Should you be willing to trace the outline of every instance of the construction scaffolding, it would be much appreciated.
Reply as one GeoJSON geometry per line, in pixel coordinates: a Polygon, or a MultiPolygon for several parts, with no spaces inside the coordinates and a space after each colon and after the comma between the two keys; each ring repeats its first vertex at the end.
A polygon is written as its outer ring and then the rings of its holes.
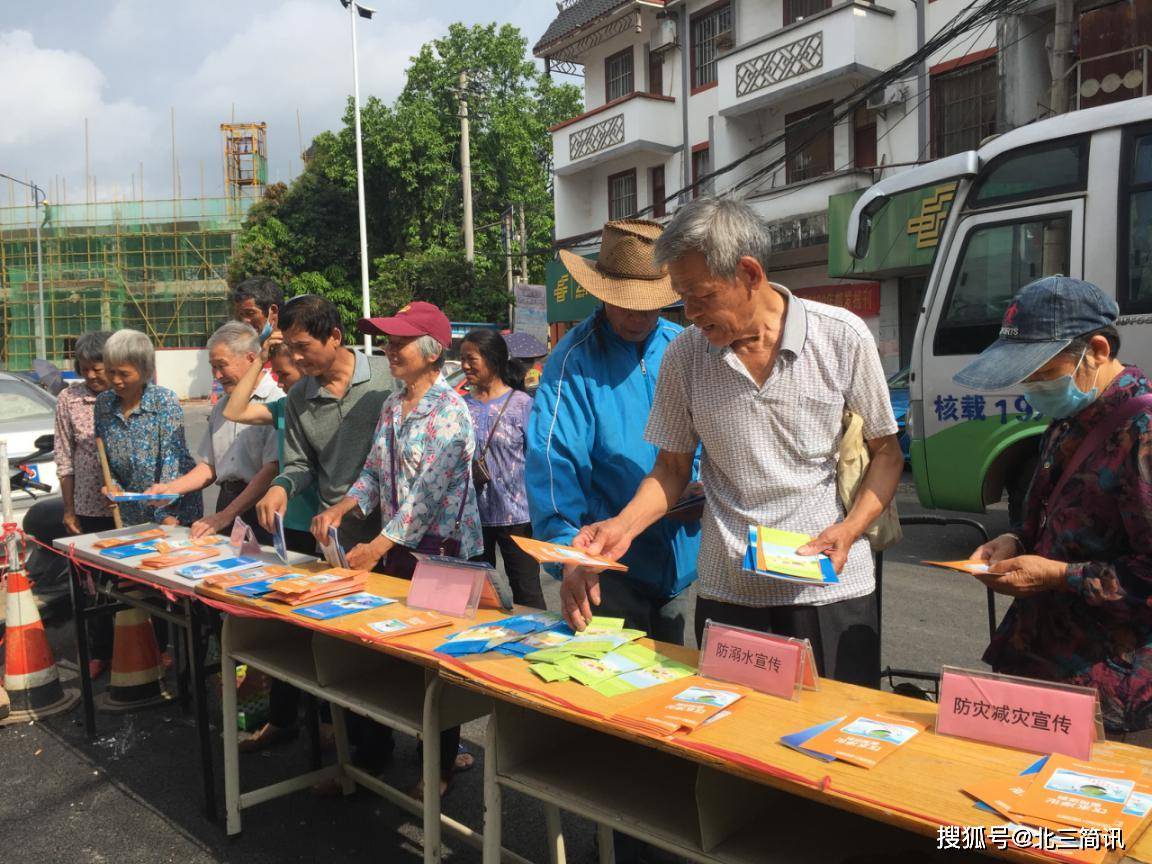
{"type": "Polygon", "coordinates": [[[45,306],[44,319],[48,359],[60,365],[70,364],[75,337],[92,330],[130,327],[146,332],[158,348],[204,347],[207,336],[229,317],[226,269],[251,200],[230,198],[189,199],[30,206],[0,208],[0,367],[15,370],[29,369],[36,358],[38,283],[35,219],[40,219],[45,306]]]}

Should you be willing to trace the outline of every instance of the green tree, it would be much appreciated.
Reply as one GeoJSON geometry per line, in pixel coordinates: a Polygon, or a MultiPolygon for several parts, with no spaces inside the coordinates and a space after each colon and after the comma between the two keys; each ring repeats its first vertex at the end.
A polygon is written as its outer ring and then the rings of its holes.
{"type": "MultiPolygon", "coordinates": [[[[535,251],[550,247],[553,227],[550,126],[581,111],[581,91],[570,85],[557,85],[534,67],[525,38],[513,26],[452,24],[446,35],[423,46],[409,64],[405,87],[391,106],[372,96],[361,108],[373,304],[385,314],[416,298],[439,303],[453,318],[465,320],[505,320],[508,299],[504,285],[506,260],[499,223],[501,215],[510,204],[525,204],[529,248],[535,251]],[[463,262],[462,205],[459,148],[458,90],[460,71],[468,71],[474,222],[477,227],[475,268],[463,262]]],[[[323,278],[328,295],[340,297],[348,315],[359,315],[359,265],[353,113],[350,102],[341,130],[316,136],[305,172],[285,191],[279,189],[251,211],[229,278],[267,266],[292,286],[292,278],[323,278]]],[[[531,255],[529,281],[542,281],[546,255],[531,255]]]]}

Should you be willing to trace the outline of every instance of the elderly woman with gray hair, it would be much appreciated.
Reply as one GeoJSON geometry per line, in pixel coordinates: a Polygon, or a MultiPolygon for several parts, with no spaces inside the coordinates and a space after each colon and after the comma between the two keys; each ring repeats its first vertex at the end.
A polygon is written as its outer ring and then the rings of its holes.
{"type": "MultiPolygon", "coordinates": [[[[195,538],[211,533],[225,533],[239,515],[252,529],[261,543],[271,543],[272,538],[256,521],[255,505],[268,489],[278,472],[279,436],[271,426],[244,425],[228,420],[224,414],[233,392],[252,367],[260,364],[261,347],[256,330],[247,323],[234,321],[221,325],[206,342],[213,378],[220,383],[225,395],[213,408],[205,435],[196,455],[197,464],[192,470],[172,481],[155,484],[148,491],[159,494],[169,493],[185,494],[199,491],[215,483],[219,486],[216,513],[195,521],[190,535],[195,538]]],[[[251,395],[251,402],[265,405],[283,399],[284,393],[268,373],[262,373],[251,395]]]]}
{"type": "MultiPolygon", "coordinates": [[[[195,466],[186,443],[182,409],[173,391],[154,384],[155,364],[154,348],[145,333],[123,328],[108,338],[103,350],[105,374],[112,388],[97,397],[95,405],[95,433],[104,443],[114,483],[123,491],[144,492],[158,483],[172,482],[195,466]]],[[[123,502],[119,506],[124,525],[154,522],[191,525],[203,515],[202,495],[197,490],[171,502],[123,502]]]]}

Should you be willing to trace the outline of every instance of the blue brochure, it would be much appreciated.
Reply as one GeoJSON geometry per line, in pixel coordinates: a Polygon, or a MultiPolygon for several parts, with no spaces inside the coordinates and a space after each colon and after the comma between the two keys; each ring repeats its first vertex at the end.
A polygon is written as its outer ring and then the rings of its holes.
{"type": "Polygon", "coordinates": [[[816,736],[846,719],[846,715],[832,720],[780,738],[780,742],[786,746],[799,752],[825,762],[833,762],[837,757],[804,748],[802,745],[816,736]]]}
{"type": "Polygon", "coordinates": [[[437,647],[438,652],[454,656],[487,652],[505,644],[512,643],[536,632],[553,627],[561,620],[556,613],[540,612],[521,615],[473,626],[450,636],[444,643],[437,647]]]}
{"type": "Polygon", "coordinates": [[[325,620],[381,607],[396,602],[395,600],[375,595],[365,592],[361,592],[330,600],[326,602],[292,610],[296,614],[316,620],[325,620]]]}
{"type": "Polygon", "coordinates": [[[283,575],[234,585],[225,589],[227,592],[250,598],[258,598],[272,592],[274,583],[282,580],[292,578],[299,578],[301,574],[297,573],[291,573],[283,575]]]}
{"type": "Polygon", "coordinates": [[[158,544],[163,541],[163,537],[130,545],[116,547],[100,550],[99,555],[115,560],[122,560],[155,552],[158,544]]]}

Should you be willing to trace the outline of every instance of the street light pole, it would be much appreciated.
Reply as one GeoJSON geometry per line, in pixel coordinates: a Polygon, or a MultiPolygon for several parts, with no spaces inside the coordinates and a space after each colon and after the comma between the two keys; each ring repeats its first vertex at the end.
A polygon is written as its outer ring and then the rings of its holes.
{"type": "MultiPolygon", "coordinates": [[[[362,310],[363,317],[370,317],[369,272],[366,227],[366,212],[359,91],[357,38],[356,31],[356,19],[358,15],[370,20],[375,11],[352,0],[341,0],[342,4],[349,10],[352,48],[354,95],[354,121],[357,179],[361,276],[362,310]]],[[[367,333],[364,337],[364,349],[367,356],[371,355],[371,338],[367,333]]]]}
{"type": "Polygon", "coordinates": [[[470,157],[470,136],[467,93],[467,71],[461,71],[459,78],[459,100],[460,110],[459,114],[461,131],[460,152],[462,185],[463,227],[466,260],[470,265],[474,260],[473,208],[472,201],[470,157]]]}
{"type": "Polygon", "coordinates": [[[37,354],[40,359],[47,360],[47,346],[42,254],[41,231],[41,221],[39,215],[40,205],[47,199],[44,192],[36,183],[23,181],[5,174],[0,173],[0,177],[16,182],[32,190],[34,203],[34,214],[36,245],[38,289],[37,320],[37,354]]]}

